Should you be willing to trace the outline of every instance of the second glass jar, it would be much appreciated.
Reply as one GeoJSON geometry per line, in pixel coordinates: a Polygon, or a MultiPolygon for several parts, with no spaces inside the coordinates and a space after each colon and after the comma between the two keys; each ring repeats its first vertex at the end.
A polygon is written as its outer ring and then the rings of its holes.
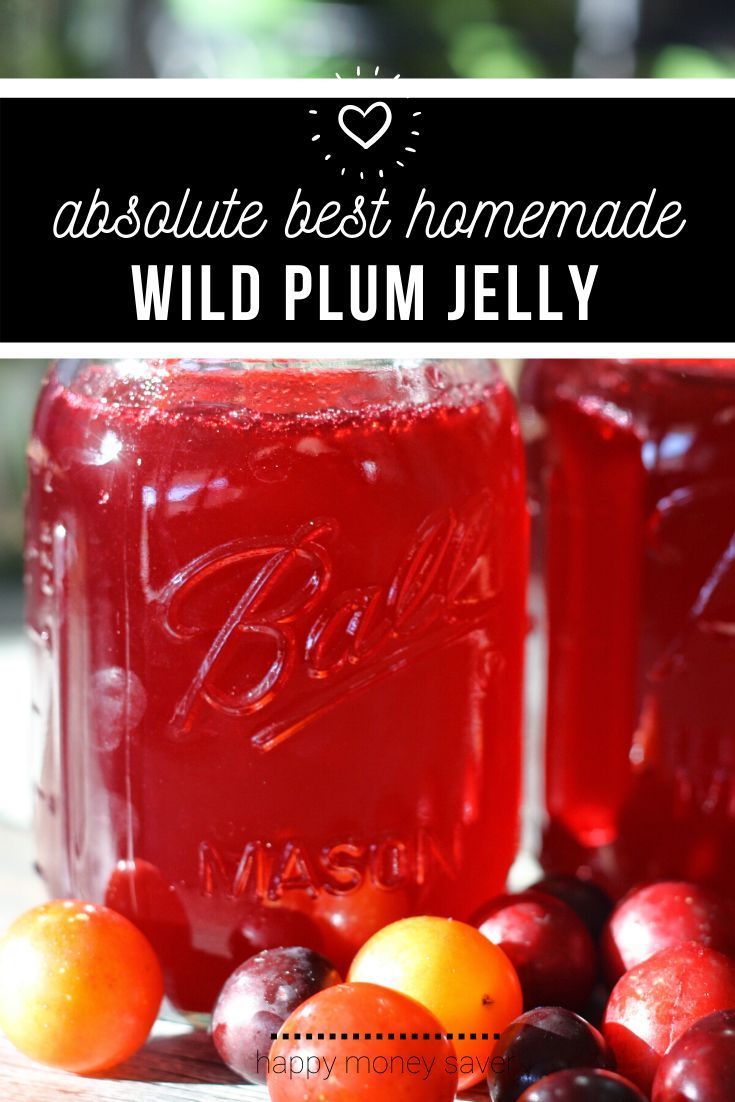
{"type": "Polygon", "coordinates": [[[536,577],[544,577],[547,638],[546,800],[547,816],[542,859],[548,867],[597,876],[616,894],[638,882],[663,877],[687,878],[735,893],[732,859],[735,829],[735,361],[691,361],[546,360],[527,363],[520,383],[528,431],[529,477],[536,506],[536,577]]]}

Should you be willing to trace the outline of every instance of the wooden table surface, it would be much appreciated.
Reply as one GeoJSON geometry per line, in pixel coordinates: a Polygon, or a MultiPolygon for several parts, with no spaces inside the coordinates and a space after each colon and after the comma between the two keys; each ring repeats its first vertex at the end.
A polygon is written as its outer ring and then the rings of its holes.
{"type": "MultiPolygon", "coordinates": [[[[132,1060],[104,1077],[80,1077],[54,1071],[32,1063],[21,1055],[0,1035],[0,1102],[74,1102],[78,1099],[99,1102],[235,1102],[253,1102],[269,1098],[265,1088],[245,1084],[228,1070],[217,1057],[209,1038],[205,1033],[193,1031],[183,1024],[161,1020],[156,1026],[148,1043],[132,1060]]],[[[25,909],[43,900],[43,890],[32,872],[32,846],[26,834],[0,826],[0,931],[25,909]]],[[[467,1100],[487,1099],[487,1092],[464,1092],[460,1098],[467,1100]]]]}

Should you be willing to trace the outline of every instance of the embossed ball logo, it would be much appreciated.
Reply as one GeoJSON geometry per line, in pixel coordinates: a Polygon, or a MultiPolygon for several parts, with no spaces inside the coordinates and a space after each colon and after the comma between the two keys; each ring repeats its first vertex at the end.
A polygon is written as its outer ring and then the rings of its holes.
{"type": "Polygon", "coordinates": [[[159,612],[163,631],[181,651],[178,659],[189,667],[188,685],[171,716],[168,735],[176,740],[192,737],[203,708],[239,720],[256,750],[267,751],[306,728],[311,721],[429,650],[465,636],[481,622],[496,591],[497,579],[488,544],[494,504],[482,494],[459,509],[442,510],[426,518],[387,579],[342,591],[334,586],[335,558],[340,549],[340,526],[334,518],[318,518],[283,538],[273,541],[240,539],[215,547],[176,572],[159,596],[159,612]]]}

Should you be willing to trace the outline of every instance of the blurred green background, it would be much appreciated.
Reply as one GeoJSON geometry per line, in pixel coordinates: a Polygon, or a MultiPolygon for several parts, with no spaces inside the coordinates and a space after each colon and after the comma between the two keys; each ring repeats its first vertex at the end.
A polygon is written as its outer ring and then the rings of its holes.
{"type": "MultiPolygon", "coordinates": [[[[0,359],[0,701],[5,722],[0,733],[0,851],[2,851],[2,822],[25,825],[29,822],[31,810],[30,764],[31,760],[29,655],[22,634],[22,558],[21,553],[23,521],[22,503],[25,485],[25,452],[29,426],[40,383],[46,364],[35,360],[13,361],[0,359]]],[[[0,897],[8,869],[0,860],[0,897]]]]}
{"type": "Polygon", "coordinates": [[[0,76],[308,77],[353,74],[359,63],[365,76],[380,64],[382,73],[416,77],[639,76],[666,77],[735,76],[735,3],[731,0],[535,0],[0,0],[0,76]]]}
{"type": "Polygon", "coordinates": [[[22,518],[21,503],[25,482],[25,448],[31,418],[41,379],[46,367],[45,362],[33,360],[0,360],[0,620],[3,612],[3,596],[8,582],[19,583],[21,570],[20,551],[22,536],[22,518]]]}

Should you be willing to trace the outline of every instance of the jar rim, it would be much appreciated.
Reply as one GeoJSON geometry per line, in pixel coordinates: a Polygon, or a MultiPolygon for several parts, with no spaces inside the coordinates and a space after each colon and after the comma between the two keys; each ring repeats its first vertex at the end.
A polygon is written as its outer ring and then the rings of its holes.
{"type": "Polygon", "coordinates": [[[306,415],[331,410],[335,416],[384,407],[416,407],[433,404],[466,405],[488,386],[499,385],[500,375],[497,363],[487,359],[398,358],[394,359],[107,359],[61,360],[52,367],[51,378],[78,402],[136,409],[144,416],[169,415],[180,410],[249,410],[254,416],[306,415]]]}
{"type": "MultiPolygon", "coordinates": [[[[81,368],[95,366],[116,368],[130,376],[151,369],[197,371],[203,372],[221,370],[263,371],[281,368],[301,372],[369,370],[373,371],[418,368],[434,363],[452,363],[464,358],[418,357],[335,357],[316,358],[185,357],[167,358],[137,357],[88,357],[77,359],[59,359],[54,365],[60,378],[70,377],[81,368]]],[[[466,361],[473,362],[473,358],[467,356],[466,361]]]]}

